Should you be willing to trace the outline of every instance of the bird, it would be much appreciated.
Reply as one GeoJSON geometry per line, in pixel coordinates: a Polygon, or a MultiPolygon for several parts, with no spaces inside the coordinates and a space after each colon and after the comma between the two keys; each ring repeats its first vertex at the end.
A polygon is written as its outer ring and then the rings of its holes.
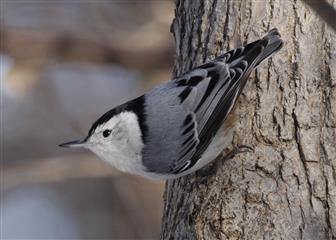
{"type": "Polygon", "coordinates": [[[108,111],[95,121],[89,130],[87,136],[83,139],[60,144],[61,147],[82,147],[90,150],[102,159],[120,171],[138,175],[151,179],[164,180],[178,178],[197,171],[215,159],[231,144],[235,120],[234,114],[230,114],[251,73],[261,62],[270,57],[284,46],[280,34],[275,27],[260,39],[222,54],[213,60],[194,68],[181,75],[159,85],[140,96],[108,111]]]}

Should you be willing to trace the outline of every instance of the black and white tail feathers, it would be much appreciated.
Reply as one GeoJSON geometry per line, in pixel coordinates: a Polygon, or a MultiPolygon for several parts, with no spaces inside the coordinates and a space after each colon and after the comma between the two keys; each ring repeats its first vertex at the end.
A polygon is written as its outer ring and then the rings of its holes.
{"type": "Polygon", "coordinates": [[[258,40],[241,47],[232,50],[218,57],[216,60],[224,61],[228,64],[233,68],[240,65],[241,61],[247,61],[247,65],[255,67],[259,65],[263,61],[277,52],[281,49],[283,45],[283,40],[282,42],[281,37],[276,27],[267,33],[262,39],[258,40]]]}
{"type": "Polygon", "coordinates": [[[253,42],[241,47],[232,50],[218,57],[215,61],[219,61],[224,62],[229,66],[230,75],[232,83],[239,82],[239,95],[243,89],[246,83],[248,77],[254,68],[256,68],[261,62],[270,57],[281,49],[283,45],[283,42],[280,34],[276,28],[273,28],[261,39],[253,42]]]}
{"type": "Polygon", "coordinates": [[[266,46],[263,50],[259,60],[258,64],[262,61],[269,57],[280,50],[282,48],[283,44],[283,42],[279,33],[277,29],[275,28],[268,32],[268,34],[262,39],[267,42],[266,46]]]}

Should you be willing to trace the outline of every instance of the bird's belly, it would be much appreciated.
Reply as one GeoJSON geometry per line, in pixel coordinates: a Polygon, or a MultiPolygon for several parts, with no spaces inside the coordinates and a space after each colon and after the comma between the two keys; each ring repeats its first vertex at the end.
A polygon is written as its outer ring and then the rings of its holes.
{"type": "Polygon", "coordinates": [[[198,161],[192,169],[192,171],[195,171],[203,167],[212,161],[221,154],[223,150],[227,148],[231,145],[233,136],[234,128],[226,128],[225,124],[222,125],[222,126],[216,134],[206,150],[198,161]]]}
{"type": "Polygon", "coordinates": [[[234,128],[236,120],[236,114],[232,111],[227,118],[215,135],[208,147],[202,155],[201,157],[193,167],[182,174],[185,175],[193,172],[198,170],[217,158],[222,152],[222,151],[230,146],[232,142],[234,130],[234,128]]]}

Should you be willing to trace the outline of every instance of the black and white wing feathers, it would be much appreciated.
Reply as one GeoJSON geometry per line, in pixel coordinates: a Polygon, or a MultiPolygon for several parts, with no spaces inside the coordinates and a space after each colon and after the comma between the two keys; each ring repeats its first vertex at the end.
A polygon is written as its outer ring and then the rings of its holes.
{"type": "Polygon", "coordinates": [[[148,118],[146,119],[149,126],[149,138],[143,151],[143,161],[148,170],[153,172],[167,174],[174,174],[181,173],[195,165],[209,145],[212,139],[234,106],[238,97],[245,86],[248,77],[253,69],[263,60],[281,48],[282,42],[277,31],[273,29],[262,39],[249,44],[245,46],[230,51],[220,56],[213,61],[200,66],[173,80],[151,91],[146,97],[146,113],[149,117],[153,114],[158,117],[152,119],[148,118]],[[157,123],[157,119],[162,119],[162,122],[157,123]]]}

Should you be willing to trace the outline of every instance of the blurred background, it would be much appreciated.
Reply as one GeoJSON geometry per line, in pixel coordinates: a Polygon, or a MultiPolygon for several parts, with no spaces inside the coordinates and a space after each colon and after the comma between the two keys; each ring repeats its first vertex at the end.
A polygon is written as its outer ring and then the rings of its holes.
{"type": "Polygon", "coordinates": [[[169,32],[174,12],[174,1],[144,0],[113,0],[107,1],[43,0],[1,0],[1,23],[0,27],[1,41],[0,51],[1,61],[1,233],[1,239],[158,239],[161,219],[163,183],[150,181],[118,172],[91,153],[84,150],[60,149],[57,144],[85,136],[92,123],[107,110],[141,94],[155,85],[170,78],[173,64],[173,35],[169,32]]]}

